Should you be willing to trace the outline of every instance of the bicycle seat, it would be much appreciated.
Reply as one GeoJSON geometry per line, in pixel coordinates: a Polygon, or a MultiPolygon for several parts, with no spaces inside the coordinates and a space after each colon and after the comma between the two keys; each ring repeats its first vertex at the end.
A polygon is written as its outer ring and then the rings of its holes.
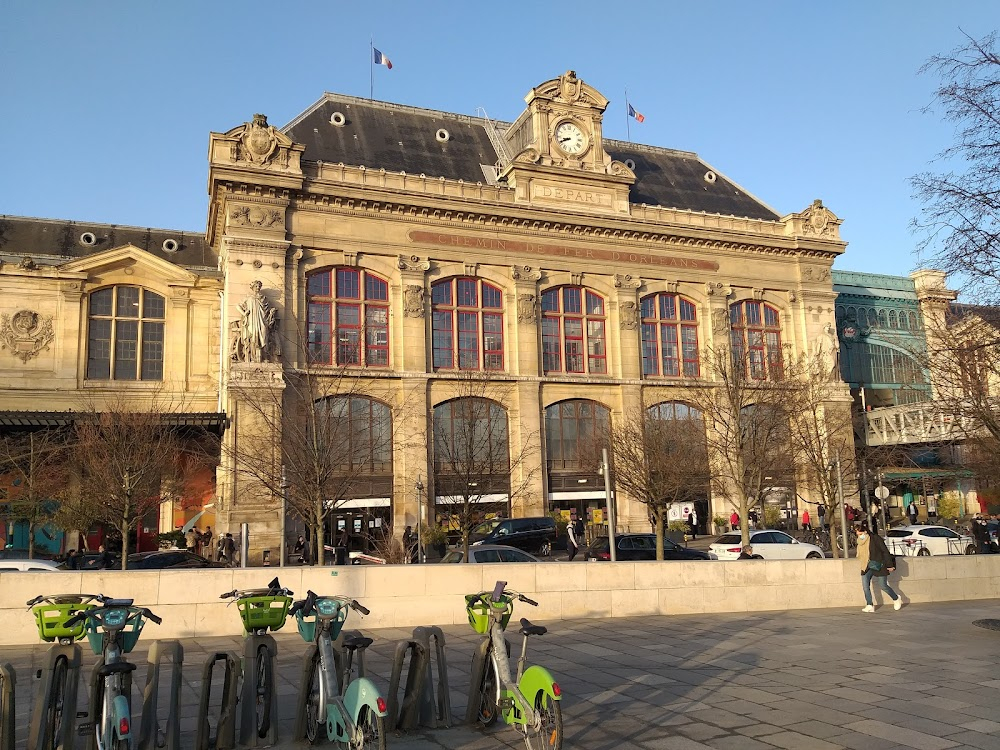
{"type": "Polygon", "coordinates": [[[343,647],[349,650],[364,649],[368,647],[373,643],[373,639],[360,636],[353,636],[355,637],[345,638],[343,642],[343,647]]]}
{"type": "Polygon", "coordinates": [[[106,664],[101,665],[98,670],[98,674],[103,677],[111,674],[120,673],[130,673],[136,669],[136,665],[126,662],[116,662],[118,663],[106,664]]]}
{"type": "Polygon", "coordinates": [[[543,635],[547,633],[547,628],[543,626],[539,626],[533,625],[530,621],[525,618],[520,619],[521,628],[519,632],[524,635],[543,635]]]}

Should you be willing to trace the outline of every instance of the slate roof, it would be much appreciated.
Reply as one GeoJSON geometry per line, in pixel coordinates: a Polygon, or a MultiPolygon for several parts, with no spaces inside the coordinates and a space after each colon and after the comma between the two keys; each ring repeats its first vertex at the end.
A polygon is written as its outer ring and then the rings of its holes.
{"type": "MultiPolygon", "coordinates": [[[[481,118],[327,93],[322,99],[281,130],[295,142],[305,145],[304,159],[393,171],[475,182],[487,182],[482,165],[493,166],[498,158],[486,131],[485,121],[481,118]],[[347,121],[339,127],[330,122],[334,112],[341,112],[347,121]],[[439,128],[447,129],[451,138],[446,142],[439,142],[435,136],[439,128]]],[[[605,139],[605,148],[614,160],[634,162],[637,179],[630,196],[631,203],[769,220],[780,219],[778,213],[715,170],[693,153],[605,139]],[[718,176],[713,184],[704,179],[710,170],[718,176]]],[[[496,123],[502,130],[508,123],[496,123]]]]}
{"type": "Polygon", "coordinates": [[[206,243],[204,234],[165,229],[161,229],[0,215],[0,256],[6,263],[16,263],[25,257],[69,260],[88,256],[127,244],[131,244],[167,261],[183,267],[216,270],[218,266],[218,256],[206,243]],[[174,239],[179,244],[179,250],[168,252],[162,248],[166,239],[174,239]],[[90,246],[83,243],[80,236],[88,232],[95,236],[96,242],[90,246]]]}

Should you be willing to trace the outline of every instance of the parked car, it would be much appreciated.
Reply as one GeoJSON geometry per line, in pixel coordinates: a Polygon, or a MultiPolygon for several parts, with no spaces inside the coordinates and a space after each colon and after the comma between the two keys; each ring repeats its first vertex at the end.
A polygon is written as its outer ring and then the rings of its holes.
{"type": "MultiPolygon", "coordinates": [[[[0,551],[0,560],[28,560],[28,549],[3,548],[0,551]]],[[[54,555],[42,551],[36,548],[33,559],[40,559],[51,560],[54,555]]]]}
{"type": "Polygon", "coordinates": [[[932,525],[909,525],[889,529],[885,540],[889,551],[896,555],[916,556],[976,554],[976,541],[970,536],[960,534],[944,526],[932,525]]]}
{"type": "MultiPolygon", "coordinates": [[[[520,549],[503,545],[476,545],[470,546],[468,562],[473,563],[524,562],[544,562],[520,549]]],[[[459,548],[448,552],[440,562],[445,563],[457,563],[466,562],[464,551],[459,548]]]]}
{"type": "Polygon", "coordinates": [[[206,568],[222,568],[227,567],[224,563],[214,562],[187,550],[171,549],[130,554],[128,558],[128,569],[133,570],[144,570],[206,568]]]}
{"type": "MultiPolygon", "coordinates": [[[[761,529],[749,532],[754,555],[758,555],[766,560],[789,559],[825,559],[825,552],[818,546],[797,540],[783,531],[768,529],[761,529]]],[[[741,552],[742,538],[740,532],[731,532],[721,536],[709,546],[709,551],[720,560],[736,560],[741,552]]]]}
{"type": "Polygon", "coordinates": [[[64,565],[50,560],[34,559],[0,559],[0,572],[9,571],[32,572],[49,572],[66,570],[64,565]]]}
{"type": "MultiPolygon", "coordinates": [[[[621,561],[656,560],[656,535],[652,534],[624,533],[616,536],[616,560],[621,561]]],[[[707,560],[712,559],[709,553],[684,547],[664,537],[663,542],[664,560],[707,560]]],[[[610,561],[610,541],[606,535],[595,539],[589,547],[587,560],[610,561]]]]}
{"type": "Polygon", "coordinates": [[[527,552],[549,556],[556,537],[556,522],[551,516],[540,516],[514,519],[492,519],[476,526],[470,534],[470,542],[475,545],[490,544],[516,547],[527,552]]]}

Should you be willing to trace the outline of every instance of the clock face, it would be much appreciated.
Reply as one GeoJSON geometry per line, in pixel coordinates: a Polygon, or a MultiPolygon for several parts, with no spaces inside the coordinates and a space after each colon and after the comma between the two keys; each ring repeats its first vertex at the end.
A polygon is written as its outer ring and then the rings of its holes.
{"type": "Polygon", "coordinates": [[[576,124],[567,121],[562,123],[556,128],[555,135],[557,145],[563,151],[568,154],[579,154],[584,150],[587,144],[587,139],[582,131],[576,124]]]}

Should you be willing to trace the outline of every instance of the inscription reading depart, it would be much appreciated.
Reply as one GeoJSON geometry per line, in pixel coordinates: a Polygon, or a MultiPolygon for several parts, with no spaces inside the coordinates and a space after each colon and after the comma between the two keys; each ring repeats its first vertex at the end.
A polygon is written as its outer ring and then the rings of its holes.
{"type": "Polygon", "coordinates": [[[488,251],[521,253],[544,256],[601,260],[639,265],[717,271],[720,265],[713,261],[665,256],[650,253],[597,249],[589,249],[489,237],[477,237],[416,230],[412,230],[407,234],[411,242],[424,243],[445,247],[454,247],[488,251]]]}

